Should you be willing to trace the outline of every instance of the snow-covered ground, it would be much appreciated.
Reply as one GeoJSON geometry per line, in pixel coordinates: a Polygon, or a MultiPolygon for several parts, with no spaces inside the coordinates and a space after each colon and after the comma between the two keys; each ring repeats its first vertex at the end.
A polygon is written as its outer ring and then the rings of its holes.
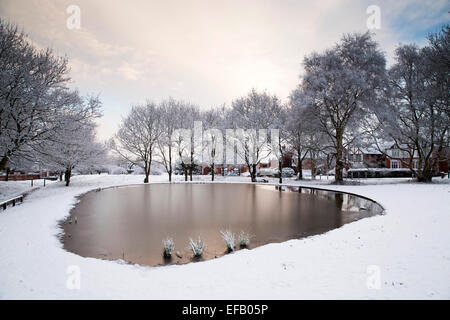
{"type": "MultiPolygon", "coordinates": [[[[407,179],[358,179],[358,185],[339,186],[327,185],[326,188],[357,193],[374,199],[384,206],[387,214],[357,221],[322,235],[263,246],[252,250],[241,250],[220,258],[199,263],[161,267],[150,267],[122,264],[118,262],[87,258],[65,251],[56,236],[59,232],[57,222],[69,213],[70,208],[76,203],[75,196],[99,187],[141,183],[144,177],[135,175],[125,176],[75,176],[69,188],[58,182],[32,192],[22,204],[0,213],[0,299],[28,298],[37,299],[113,298],[206,299],[300,299],[304,298],[347,299],[450,299],[450,184],[448,179],[437,179],[435,184],[416,184],[407,179]],[[68,289],[67,283],[75,270],[80,270],[81,289],[68,289]]],[[[323,185],[332,181],[323,179],[316,181],[303,181],[304,185],[323,185]]],[[[227,177],[226,182],[249,182],[249,178],[227,177]]],[[[152,182],[167,181],[167,175],[151,176],[152,182]]],[[[8,195],[9,184],[1,186],[2,194],[8,195]]],[[[285,183],[298,184],[297,181],[285,179],[285,183]]],[[[210,177],[195,177],[196,180],[206,180],[210,177]]]]}

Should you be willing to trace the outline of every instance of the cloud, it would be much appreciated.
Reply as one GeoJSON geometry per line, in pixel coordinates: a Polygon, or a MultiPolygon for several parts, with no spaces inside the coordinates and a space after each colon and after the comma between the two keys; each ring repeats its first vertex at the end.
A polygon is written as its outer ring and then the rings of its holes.
{"type": "Polygon", "coordinates": [[[366,32],[367,7],[372,4],[379,5],[381,10],[382,28],[376,31],[376,38],[392,63],[392,52],[399,42],[422,41],[426,32],[448,20],[448,0],[426,1],[344,1],[254,0],[205,1],[199,0],[182,1],[174,0],[159,1],[137,0],[130,1],[90,0],[77,0],[76,4],[81,8],[81,30],[70,30],[66,28],[66,7],[74,3],[70,0],[1,0],[0,5],[0,15],[22,26],[36,44],[43,47],[50,46],[59,54],[69,56],[73,83],[84,92],[94,93],[99,92],[105,102],[104,121],[109,129],[103,132],[103,136],[108,136],[132,104],[149,99],[160,100],[168,96],[188,100],[205,108],[226,103],[246,93],[253,87],[265,89],[285,99],[298,83],[304,56],[314,51],[320,51],[331,46],[340,39],[343,33],[358,31],[366,32]]]}

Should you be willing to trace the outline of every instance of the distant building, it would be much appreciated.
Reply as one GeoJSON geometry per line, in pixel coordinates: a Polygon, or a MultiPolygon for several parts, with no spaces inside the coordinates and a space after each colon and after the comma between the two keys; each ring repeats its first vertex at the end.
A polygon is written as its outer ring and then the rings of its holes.
{"type": "Polygon", "coordinates": [[[18,171],[16,170],[12,170],[7,173],[0,174],[0,181],[7,181],[5,180],[12,181],[33,180],[50,177],[51,175],[55,174],[47,171],[26,171],[22,170],[18,171]]]}
{"type": "Polygon", "coordinates": [[[418,160],[417,153],[412,151],[410,152],[405,151],[405,148],[400,148],[394,144],[390,147],[385,150],[386,157],[385,160],[385,164],[386,168],[395,169],[407,168],[414,169],[418,169],[418,160]],[[412,158],[411,156],[412,153],[412,158]]]}
{"type": "Polygon", "coordinates": [[[382,168],[386,167],[385,157],[383,153],[373,148],[355,148],[347,152],[347,168],[382,168]]]}

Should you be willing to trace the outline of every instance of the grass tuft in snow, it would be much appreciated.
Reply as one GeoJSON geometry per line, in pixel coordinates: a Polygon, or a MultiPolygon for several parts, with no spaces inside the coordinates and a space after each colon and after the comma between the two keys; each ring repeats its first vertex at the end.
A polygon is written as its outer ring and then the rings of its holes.
{"type": "Polygon", "coordinates": [[[234,251],[235,249],[235,237],[234,233],[230,230],[223,230],[225,231],[220,231],[221,234],[223,239],[225,242],[229,251],[234,251]]]}
{"type": "Polygon", "coordinates": [[[238,240],[240,247],[244,247],[244,248],[249,246],[250,242],[251,235],[243,231],[242,230],[238,236],[238,240]]]}
{"type": "Polygon", "coordinates": [[[197,241],[195,241],[191,238],[189,238],[189,241],[190,249],[193,253],[195,258],[196,257],[200,257],[203,253],[203,252],[206,247],[205,243],[203,241],[199,235],[197,241]]]}
{"type": "Polygon", "coordinates": [[[175,248],[175,247],[173,239],[168,237],[169,238],[163,239],[162,244],[163,242],[163,252],[165,257],[170,257],[172,254],[175,248]]]}

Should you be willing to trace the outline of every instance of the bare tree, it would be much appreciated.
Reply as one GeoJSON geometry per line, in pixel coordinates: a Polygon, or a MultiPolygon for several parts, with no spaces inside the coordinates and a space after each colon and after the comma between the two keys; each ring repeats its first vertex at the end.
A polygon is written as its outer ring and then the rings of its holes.
{"type": "Polygon", "coordinates": [[[378,44],[371,39],[370,33],[360,34],[345,35],[340,42],[332,49],[327,50],[321,54],[315,53],[304,59],[305,74],[302,79],[301,88],[309,98],[324,131],[330,138],[333,144],[336,162],[335,173],[335,183],[343,183],[344,152],[347,145],[354,139],[360,119],[365,116],[372,106],[376,103],[385,83],[385,56],[378,48],[378,44]]]}
{"type": "Polygon", "coordinates": [[[118,132],[110,144],[112,149],[130,162],[144,169],[145,176],[144,183],[148,183],[154,152],[156,148],[162,132],[161,119],[161,110],[153,102],[148,102],[144,105],[140,105],[133,107],[127,117],[123,119],[118,132]]]}

